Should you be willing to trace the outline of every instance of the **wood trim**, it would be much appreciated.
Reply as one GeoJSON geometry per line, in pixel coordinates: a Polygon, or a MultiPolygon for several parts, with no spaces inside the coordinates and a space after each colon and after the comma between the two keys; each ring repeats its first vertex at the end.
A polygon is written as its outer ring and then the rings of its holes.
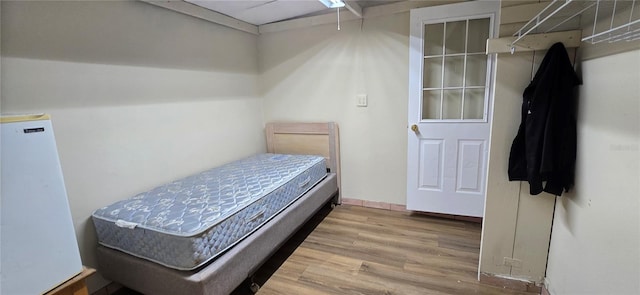
{"type": "Polygon", "coordinates": [[[316,123],[282,122],[271,122],[266,124],[265,128],[267,144],[267,152],[272,153],[282,153],[315,154],[319,151],[325,156],[327,168],[336,173],[339,192],[336,203],[341,204],[341,175],[340,154],[339,131],[338,125],[334,122],[316,123]],[[310,136],[321,136],[311,144],[318,142],[327,143],[327,146],[310,146],[308,140],[310,136]],[[288,138],[285,140],[278,140],[284,136],[288,138]]]}
{"type": "Polygon", "coordinates": [[[31,115],[26,115],[8,116],[4,116],[0,117],[0,123],[12,123],[16,122],[35,121],[46,120],[50,120],[50,115],[48,114],[33,114],[31,115]]]}
{"type": "Polygon", "coordinates": [[[518,280],[518,279],[499,276],[494,275],[486,273],[480,273],[479,279],[481,283],[500,287],[504,288],[523,292],[527,292],[540,294],[541,290],[541,287],[530,281],[518,280]]]}
{"type": "Polygon", "coordinates": [[[541,290],[540,294],[543,295],[551,295],[551,294],[547,288],[546,285],[543,284],[541,288],[541,290]]]}
{"type": "MultiPolygon", "coordinates": [[[[580,30],[575,30],[571,31],[559,32],[540,34],[530,34],[525,36],[514,45],[515,51],[513,52],[524,52],[538,50],[548,50],[555,42],[562,42],[566,48],[575,48],[580,47],[582,31],[580,30]]],[[[487,54],[492,53],[509,53],[511,50],[511,44],[517,37],[509,36],[511,37],[506,37],[491,39],[487,39],[487,46],[486,50],[487,54]]]]}
{"type": "Polygon", "coordinates": [[[337,183],[339,191],[337,200],[337,204],[341,204],[341,166],[340,151],[339,130],[337,124],[333,122],[328,122],[329,132],[329,137],[330,141],[329,142],[330,146],[329,147],[330,155],[333,160],[333,166],[337,175],[337,183]]]}
{"type": "Polygon", "coordinates": [[[276,133],[283,133],[306,134],[310,134],[329,135],[331,126],[336,123],[331,122],[323,123],[308,123],[286,122],[272,122],[266,124],[270,129],[276,133]]]}
{"type": "Polygon", "coordinates": [[[266,124],[265,130],[266,134],[266,140],[267,148],[267,152],[273,151],[275,150],[274,125],[275,124],[266,124]]]}
{"type": "Polygon", "coordinates": [[[88,290],[86,286],[85,279],[90,276],[94,274],[96,270],[92,268],[83,267],[83,269],[81,273],[71,278],[67,281],[48,292],[44,295],[88,295],[88,290]]]}

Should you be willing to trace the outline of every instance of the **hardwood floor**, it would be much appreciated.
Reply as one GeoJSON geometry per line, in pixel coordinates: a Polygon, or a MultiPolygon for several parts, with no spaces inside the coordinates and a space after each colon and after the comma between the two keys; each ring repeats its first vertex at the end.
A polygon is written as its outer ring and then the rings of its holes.
{"type": "MultiPolygon", "coordinates": [[[[343,205],[330,211],[326,209],[311,221],[276,253],[255,275],[255,281],[262,285],[258,295],[284,294],[531,294],[480,284],[477,280],[481,228],[480,224],[400,212],[343,205]]],[[[246,294],[246,286],[241,286],[233,294],[246,294]]]]}

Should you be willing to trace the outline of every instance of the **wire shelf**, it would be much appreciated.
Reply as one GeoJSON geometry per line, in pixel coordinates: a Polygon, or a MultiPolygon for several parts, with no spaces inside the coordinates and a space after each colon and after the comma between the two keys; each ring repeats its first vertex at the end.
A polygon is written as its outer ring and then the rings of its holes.
{"type": "Polygon", "coordinates": [[[602,42],[607,42],[611,43],[615,42],[624,41],[630,42],[640,40],[640,0],[552,0],[549,4],[514,34],[515,39],[511,44],[512,52],[515,47],[515,44],[531,33],[545,33],[552,32],[569,21],[577,17],[581,17],[580,21],[582,27],[592,26],[592,35],[580,39],[584,42],[590,42],[594,44],[602,42]],[[591,24],[584,24],[589,18],[593,21],[591,24]]]}

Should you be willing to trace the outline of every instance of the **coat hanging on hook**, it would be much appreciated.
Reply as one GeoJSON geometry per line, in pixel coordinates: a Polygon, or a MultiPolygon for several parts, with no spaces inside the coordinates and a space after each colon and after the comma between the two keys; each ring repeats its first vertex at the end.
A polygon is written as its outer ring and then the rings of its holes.
{"type": "Polygon", "coordinates": [[[582,83],[580,79],[575,72],[563,43],[555,43],[548,51],[533,79],[524,92],[521,112],[522,120],[510,151],[508,175],[510,181],[528,181],[530,185],[530,194],[536,195],[544,191],[559,196],[573,186],[576,152],[576,100],[574,88],[582,83]]]}

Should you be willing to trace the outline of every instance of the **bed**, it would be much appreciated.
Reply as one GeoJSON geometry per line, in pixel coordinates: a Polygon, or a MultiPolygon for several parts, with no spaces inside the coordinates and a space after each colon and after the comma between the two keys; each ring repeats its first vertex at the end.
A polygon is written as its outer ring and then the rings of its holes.
{"type": "MultiPolygon", "coordinates": [[[[236,183],[239,175],[251,174],[252,170],[265,170],[274,176],[268,178],[259,172],[255,178],[266,184],[255,190],[263,191],[258,198],[246,201],[247,205],[225,216],[225,209],[215,208],[218,212],[208,215],[192,208],[185,209],[182,215],[188,215],[195,212],[202,215],[198,217],[199,223],[205,223],[210,215],[219,215],[218,219],[228,221],[239,215],[241,220],[217,228],[232,228],[226,232],[239,236],[235,241],[202,246],[202,240],[222,240],[215,226],[206,225],[207,231],[190,232],[183,228],[191,228],[188,217],[182,220],[181,227],[167,230],[174,233],[168,237],[161,237],[164,233],[155,229],[153,223],[143,223],[136,219],[102,218],[93,216],[100,242],[97,250],[98,271],[105,277],[144,294],[228,294],[248,278],[294,233],[326,203],[339,204],[340,168],[338,126],[334,123],[325,123],[270,123],[266,125],[267,155],[258,155],[180,180],[159,187],[156,193],[164,194],[179,191],[179,184],[204,178],[221,183],[214,185],[224,191],[227,185],[214,179],[220,170],[244,172],[232,177],[236,183]],[[287,163],[293,161],[276,173],[270,166],[272,162],[287,163]],[[141,243],[142,253],[128,246],[141,243]],[[287,197],[280,191],[293,191],[293,197],[287,197]],[[276,209],[271,210],[267,203],[279,203],[276,209]],[[285,171],[302,170],[290,177],[285,171]],[[276,200],[260,205],[262,201],[270,198],[276,200]],[[247,231],[244,226],[251,223],[255,225],[247,231]],[[197,249],[197,253],[192,255],[188,249],[197,249]],[[294,155],[319,155],[320,157],[294,155]]],[[[140,204],[146,195],[142,194],[114,206],[95,210],[106,215],[140,204]]],[[[137,211],[153,212],[154,208],[137,211]]],[[[237,205],[245,201],[233,200],[237,205]]],[[[155,194],[153,189],[146,194],[155,194]]],[[[259,181],[247,181],[254,184],[259,181]]],[[[190,195],[197,195],[190,191],[190,195]]],[[[255,186],[250,184],[249,189],[255,186]]]]}

